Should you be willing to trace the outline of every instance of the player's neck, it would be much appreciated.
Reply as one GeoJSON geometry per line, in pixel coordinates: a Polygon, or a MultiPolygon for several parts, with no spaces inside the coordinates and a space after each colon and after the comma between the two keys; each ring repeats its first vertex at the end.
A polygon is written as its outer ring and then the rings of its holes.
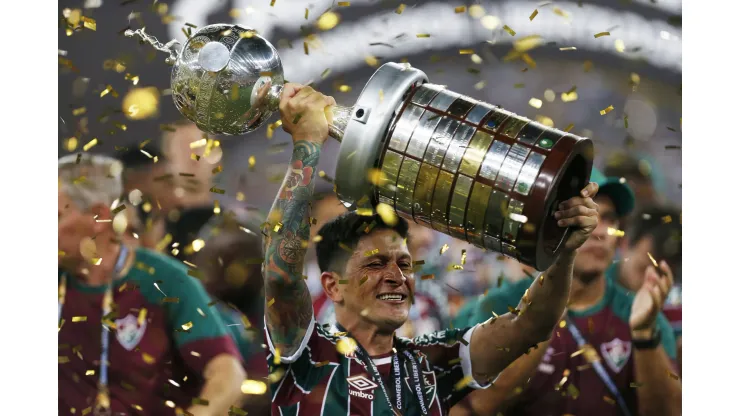
{"type": "Polygon", "coordinates": [[[381,331],[374,325],[361,319],[352,320],[347,318],[343,319],[337,316],[337,320],[367,352],[371,357],[391,353],[393,348],[393,333],[388,334],[387,332],[381,331]]]}
{"type": "Polygon", "coordinates": [[[568,309],[574,311],[581,311],[589,308],[597,304],[603,298],[606,288],[606,276],[602,274],[599,276],[585,281],[577,277],[574,278],[572,282],[570,296],[568,305],[568,309]]]}
{"type": "MultiPolygon", "coordinates": [[[[75,272],[75,277],[88,286],[97,287],[108,284],[114,277],[115,266],[122,247],[122,243],[107,241],[104,244],[98,243],[97,248],[97,254],[102,259],[100,265],[95,265],[88,262],[84,261],[78,266],[75,272]]],[[[128,266],[130,256],[126,261],[126,266],[128,266]]],[[[101,236],[101,242],[103,237],[101,236]]]]}

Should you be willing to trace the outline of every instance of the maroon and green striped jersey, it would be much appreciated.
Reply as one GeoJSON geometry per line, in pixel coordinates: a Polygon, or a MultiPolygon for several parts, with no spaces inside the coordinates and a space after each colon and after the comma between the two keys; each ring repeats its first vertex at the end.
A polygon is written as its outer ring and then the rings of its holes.
{"type": "MultiPolygon", "coordinates": [[[[186,266],[171,258],[140,248],[135,250],[135,264],[127,274],[115,282],[113,293],[114,310],[111,319],[117,326],[110,334],[108,378],[112,415],[175,415],[175,411],[168,403],[186,410],[198,395],[203,381],[201,374],[208,361],[221,354],[229,354],[239,358],[239,353],[218,313],[209,307],[210,299],[199,281],[188,275],[186,266]]],[[[67,291],[62,313],[63,324],[59,332],[58,397],[59,415],[85,414],[94,403],[99,378],[99,363],[101,355],[102,301],[106,286],[90,287],[73,277],[67,277],[67,291]]]]}
{"type": "MultiPolygon", "coordinates": [[[[621,416],[621,411],[613,396],[592,366],[567,327],[558,325],[535,373],[515,400],[515,404],[502,413],[507,415],[536,416],[588,415],[611,416],[621,416]]],[[[614,267],[607,271],[605,293],[599,302],[584,311],[568,311],[570,320],[592,347],[632,413],[637,415],[637,390],[629,318],[634,297],[613,280],[614,267]]],[[[492,311],[500,315],[508,312],[510,307],[516,307],[532,281],[525,279],[496,288],[491,288],[485,296],[476,300],[467,324],[473,324],[490,319],[492,311]]],[[[661,345],[671,360],[676,360],[676,343],[673,332],[665,316],[661,312],[656,321],[661,334],[661,345]]]]}
{"type": "MultiPolygon", "coordinates": [[[[267,330],[266,334],[270,353],[267,358],[271,373],[281,375],[271,386],[273,406],[273,414],[284,416],[393,416],[392,411],[380,387],[358,357],[353,353],[346,355],[337,350],[337,344],[342,338],[336,327],[320,326],[313,319],[299,349],[289,357],[281,356],[279,364],[275,364],[275,352],[267,330]]],[[[426,407],[430,416],[440,416],[448,414],[450,408],[475,388],[486,388],[473,380],[468,344],[476,327],[439,331],[412,339],[398,338],[397,345],[411,353],[418,363],[426,407]]],[[[416,403],[417,397],[412,390],[409,366],[403,365],[401,371],[403,404],[412,406],[404,415],[420,415],[416,403]]],[[[391,384],[392,353],[372,358],[379,371],[390,395],[394,388],[391,384]]]]}

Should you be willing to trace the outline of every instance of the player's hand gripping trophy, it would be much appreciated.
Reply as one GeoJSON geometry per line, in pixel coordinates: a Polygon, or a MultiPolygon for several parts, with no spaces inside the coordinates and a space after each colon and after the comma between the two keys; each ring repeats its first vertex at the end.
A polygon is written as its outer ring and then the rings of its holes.
{"type": "MultiPolygon", "coordinates": [[[[464,96],[430,83],[423,72],[408,65],[385,63],[370,78],[353,107],[333,106],[329,135],[341,142],[335,177],[338,197],[350,208],[375,208],[380,202],[389,205],[400,216],[486,249],[501,253],[544,271],[556,258],[570,231],[558,227],[553,215],[558,203],[576,195],[589,182],[594,144],[590,141],[518,116],[501,108],[464,96]],[[367,175],[371,169],[380,169],[382,175],[367,175]]],[[[172,97],[179,111],[204,131],[215,134],[240,135],[257,129],[277,110],[284,81],[282,64],[275,48],[253,30],[239,25],[216,24],[202,27],[182,46],[176,40],[163,44],[141,30],[126,30],[127,37],[137,36],[157,49],[170,54],[166,62],[173,66],[171,78],[172,97]]]]}

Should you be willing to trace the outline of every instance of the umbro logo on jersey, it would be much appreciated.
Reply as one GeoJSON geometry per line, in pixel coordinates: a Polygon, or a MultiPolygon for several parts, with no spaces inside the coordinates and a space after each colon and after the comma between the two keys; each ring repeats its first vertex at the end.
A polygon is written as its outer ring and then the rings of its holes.
{"type": "Polygon", "coordinates": [[[364,376],[355,376],[347,379],[348,384],[350,385],[349,394],[353,396],[373,400],[375,395],[368,393],[363,392],[369,390],[373,390],[378,387],[378,385],[364,376]]]}

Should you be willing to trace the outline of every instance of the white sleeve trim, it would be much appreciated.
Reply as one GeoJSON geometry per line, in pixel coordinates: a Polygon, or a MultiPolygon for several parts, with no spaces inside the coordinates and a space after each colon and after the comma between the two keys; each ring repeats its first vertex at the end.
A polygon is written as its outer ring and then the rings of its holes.
{"type": "MultiPolygon", "coordinates": [[[[312,317],[305,334],[298,348],[292,355],[288,356],[280,355],[280,362],[283,363],[290,364],[296,361],[302,354],[306,348],[308,342],[313,334],[315,325],[316,324],[315,319],[313,315],[313,309],[312,311],[312,317]]],[[[265,331],[268,345],[269,349],[273,356],[277,355],[273,344],[271,338],[268,328],[267,329],[266,316],[265,319],[265,331]]]]}
{"type": "MultiPolygon", "coordinates": [[[[480,385],[474,378],[472,370],[472,363],[470,355],[470,344],[472,337],[474,331],[481,325],[479,324],[467,330],[463,337],[465,343],[460,342],[459,358],[460,356],[463,372],[463,376],[472,380],[466,385],[469,387],[475,389],[487,389],[496,379],[484,385],[480,385]]],[[[498,378],[497,374],[496,378],[498,378]]]]}

